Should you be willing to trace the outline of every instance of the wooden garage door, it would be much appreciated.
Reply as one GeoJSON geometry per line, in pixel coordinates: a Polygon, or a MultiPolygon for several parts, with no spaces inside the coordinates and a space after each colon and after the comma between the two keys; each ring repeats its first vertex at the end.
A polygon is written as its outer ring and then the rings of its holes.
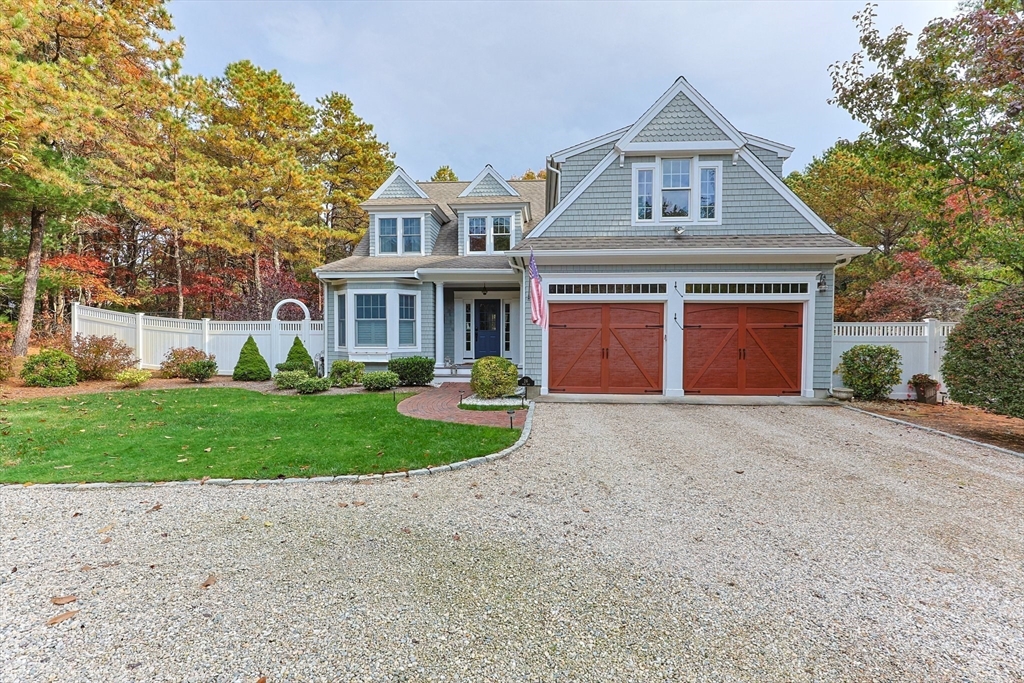
{"type": "Polygon", "coordinates": [[[614,304],[581,303],[577,304],[551,304],[549,326],[549,391],[573,393],[662,393],[663,323],[663,304],[618,303],[614,304]]]}
{"type": "Polygon", "coordinates": [[[803,304],[774,303],[754,304],[695,304],[684,304],[684,391],[688,393],[762,395],[799,394],[801,385],[803,304]]]}

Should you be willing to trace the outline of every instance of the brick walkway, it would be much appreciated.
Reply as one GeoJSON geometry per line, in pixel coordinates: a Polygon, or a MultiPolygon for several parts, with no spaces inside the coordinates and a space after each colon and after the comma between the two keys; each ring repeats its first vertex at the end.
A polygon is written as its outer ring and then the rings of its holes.
{"type": "MultiPolygon", "coordinates": [[[[466,397],[472,393],[468,383],[445,383],[437,388],[430,388],[404,400],[398,406],[398,411],[405,415],[417,418],[486,426],[508,427],[509,419],[506,411],[487,411],[465,410],[458,407],[461,389],[466,397]]],[[[517,410],[514,419],[514,427],[521,429],[525,422],[527,410],[517,410]]]]}

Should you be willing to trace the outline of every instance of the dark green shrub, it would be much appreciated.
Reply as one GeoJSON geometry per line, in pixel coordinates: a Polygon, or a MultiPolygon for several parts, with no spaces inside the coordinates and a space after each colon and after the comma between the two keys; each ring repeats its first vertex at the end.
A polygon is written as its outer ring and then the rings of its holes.
{"type": "Polygon", "coordinates": [[[287,371],[302,370],[306,372],[308,376],[315,377],[317,374],[316,368],[312,358],[306,349],[298,336],[296,336],[290,349],[285,362],[275,366],[278,371],[287,371]]]}
{"type": "Polygon", "coordinates": [[[77,384],[78,380],[78,370],[76,362],[68,353],[55,349],[44,349],[39,353],[28,358],[25,362],[21,371],[21,376],[27,385],[41,387],[62,387],[77,384]]]}
{"type": "Polygon", "coordinates": [[[381,371],[377,372],[372,372],[364,374],[362,378],[362,386],[369,391],[383,391],[390,390],[398,386],[399,380],[397,373],[389,371],[381,371]]]}
{"type": "Polygon", "coordinates": [[[164,359],[161,363],[160,368],[162,375],[166,378],[181,378],[180,365],[186,362],[202,360],[215,360],[215,356],[204,352],[196,347],[185,347],[181,348],[173,348],[169,349],[164,359]]]}
{"type": "Polygon", "coordinates": [[[393,358],[389,361],[388,369],[398,375],[401,386],[426,386],[434,379],[434,359],[421,356],[407,357],[393,358]]]}
{"type": "Polygon", "coordinates": [[[332,363],[329,375],[334,386],[341,387],[350,387],[361,381],[365,371],[365,364],[357,361],[337,360],[332,363]]]}
{"type": "Polygon", "coordinates": [[[941,371],[951,398],[958,402],[983,407],[1002,414],[1024,418],[1024,286],[1012,286],[972,307],[948,336],[941,371]]]}
{"type": "Polygon", "coordinates": [[[260,353],[254,338],[250,335],[241,349],[239,359],[232,374],[232,379],[238,381],[265,381],[271,379],[271,372],[269,366],[260,353]]]}
{"type": "Polygon", "coordinates": [[[76,335],[71,344],[70,354],[74,359],[78,368],[78,377],[82,380],[111,380],[118,372],[136,366],[135,350],[114,336],[76,335]]]}
{"type": "Polygon", "coordinates": [[[197,383],[203,383],[217,374],[217,363],[212,360],[198,360],[182,363],[180,366],[181,377],[197,383]]]}
{"type": "Polygon", "coordinates": [[[298,394],[310,394],[324,392],[331,388],[331,380],[328,376],[323,378],[306,376],[297,382],[295,388],[298,394]]]}
{"type": "Polygon", "coordinates": [[[495,356],[488,356],[475,361],[471,371],[471,387],[474,393],[482,398],[496,398],[514,394],[518,385],[518,372],[516,366],[507,359],[495,356]]]}
{"type": "Polygon", "coordinates": [[[888,345],[878,345],[865,344],[853,346],[843,353],[835,372],[841,375],[844,386],[852,389],[856,398],[864,400],[874,400],[886,398],[894,386],[901,383],[902,356],[897,349],[888,345]]]}
{"type": "Polygon", "coordinates": [[[308,374],[303,370],[284,370],[277,373],[274,377],[275,386],[279,389],[285,390],[290,389],[295,389],[301,381],[310,378],[308,374]]]}

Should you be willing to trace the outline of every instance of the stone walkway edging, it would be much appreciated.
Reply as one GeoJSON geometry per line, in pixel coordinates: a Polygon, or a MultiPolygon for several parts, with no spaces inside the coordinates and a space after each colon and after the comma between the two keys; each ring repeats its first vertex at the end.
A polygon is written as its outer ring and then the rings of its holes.
{"type": "Polygon", "coordinates": [[[33,489],[41,488],[75,490],[145,488],[162,488],[196,486],[231,486],[310,483],[347,483],[354,484],[372,481],[378,482],[397,479],[405,479],[415,476],[439,474],[487,464],[507,457],[522,447],[529,438],[532,428],[535,404],[531,401],[526,419],[519,438],[513,445],[501,451],[491,454],[440,466],[423,468],[409,471],[362,475],[323,476],[306,478],[262,479],[223,479],[191,480],[160,482],[99,482],[79,484],[73,483],[41,484],[12,484],[0,485],[0,490],[33,489]]]}
{"type": "Polygon", "coordinates": [[[905,426],[911,427],[928,432],[944,436],[959,441],[997,451],[1006,454],[1012,455],[1020,458],[1024,458],[1024,453],[1008,449],[994,445],[953,434],[933,428],[918,424],[883,415],[844,404],[842,408],[905,426]]]}

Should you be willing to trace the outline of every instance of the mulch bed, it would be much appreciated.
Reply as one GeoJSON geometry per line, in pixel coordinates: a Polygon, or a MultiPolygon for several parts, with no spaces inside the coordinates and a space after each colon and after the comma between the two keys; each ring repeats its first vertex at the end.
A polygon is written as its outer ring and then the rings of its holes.
{"type": "Polygon", "coordinates": [[[1024,453],[1024,419],[995,414],[976,407],[948,402],[944,405],[931,405],[914,402],[888,400],[873,402],[856,402],[851,404],[858,408],[997,446],[1024,453]]]}

